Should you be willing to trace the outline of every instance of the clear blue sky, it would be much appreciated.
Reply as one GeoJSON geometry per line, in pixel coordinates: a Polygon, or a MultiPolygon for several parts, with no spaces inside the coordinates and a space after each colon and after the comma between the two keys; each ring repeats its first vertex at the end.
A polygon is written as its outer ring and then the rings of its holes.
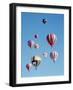
{"type": "Polygon", "coordinates": [[[43,13],[32,13],[22,12],[21,15],[21,24],[22,22],[21,31],[21,76],[24,77],[45,76],[51,76],[64,75],[64,15],[62,14],[51,14],[45,13],[47,14],[43,13]],[[26,64],[31,62],[32,55],[33,56],[35,55],[40,55],[42,57],[42,61],[40,65],[38,67],[36,71],[34,67],[29,71],[31,72],[28,72],[26,68],[26,64]],[[55,33],[57,37],[57,41],[55,46],[52,49],[50,46],[47,42],[46,39],[47,34],[49,34],[50,33],[55,33]],[[50,53],[52,51],[57,51],[59,55],[58,59],[57,59],[56,63],[53,63],[49,56],[46,58],[45,58],[42,56],[43,52],[47,52],[50,53]],[[33,49],[35,48],[30,49],[27,44],[28,39],[29,40],[33,40],[40,45],[40,48],[38,49],[33,49]],[[47,24],[43,24],[42,21],[43,18],[46,18],[48,20],[47,24]],[[40,37],[36,40],[35,41],[34,34],[38,34],[39,36],[40,37]]]}

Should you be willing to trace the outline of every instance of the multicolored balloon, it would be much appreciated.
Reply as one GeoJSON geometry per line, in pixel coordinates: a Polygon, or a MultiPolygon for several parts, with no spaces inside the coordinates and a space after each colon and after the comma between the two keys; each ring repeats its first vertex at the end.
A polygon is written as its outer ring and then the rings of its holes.
{"type": "Polygon", "coordinates": [[[40,48],[39,44],[34,44],[34,48],[38,48],[36,49],[40,48]]]}
{"type": "Polygon", "coordinates": [[[34,35],[35,39],[36,39],[40,36],[37,34],[34,35]]]}
{"type": "Polygon", "coordinates": [[[53,50],[50,54],[50,57],[53,61],[54,62],[57,60],[58,56],[58,52],[54,51],[53,50]]]}
{"type": "Polygon", "coordinates": [[[35,42],[33,40],[29,40],[28,42],[28,46],[31,48],[34,47],[35,42]]]}
{"type": "Polygon", "coordinates": [[[40,64],[42,59],[40,56],[33,56],[31,62],[33,66],[37,69],[37,68],[40,64]]]}
{"type": "Polygon", "coordinates": [[[26,64],[26,67],[29,72],[32,66],[32,64],[26,64]]]}
{"type": "Polygon", "coordinates": [[[44,52],[43,55],[46,59],[48,57],[48,53],[46,52],[44,52]]]}
{"type": "Polygon", "coordinates": [[[55,45],[57,38],[55,34],[48,34],[46,40],[47,38],[48,44],[50,44],[51,47],[55,45]]]}

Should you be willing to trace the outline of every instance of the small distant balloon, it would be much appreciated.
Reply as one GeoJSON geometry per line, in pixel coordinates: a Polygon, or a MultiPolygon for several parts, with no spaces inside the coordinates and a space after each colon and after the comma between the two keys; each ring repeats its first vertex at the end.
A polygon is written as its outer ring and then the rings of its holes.
{"type": "Polygon", "coordinates": [[[43,18],[45,19],[42,19],[43,24],[46,24],[47,23],[47,19],[43,18]]]}
{"type": "Polygon", "coordinates": [[[58,52],[54,51],[53,50],[50,54],[50,57],[53,61],[54,62],[57,60],[58,56],[58,52]]]}
{"type": "Polygon", "coordinates": [[[48,34],[46,38],[47,38],[48,44],[50,44],[51,47],[55,45],[57,38],[55,34],[48,34]]]}
{"type": "Polygon", "coordinates": [[[28,42],[28,46],[31,48],[34,47],[35,42],[33,40],[29,40],[28,42]]]}
{"type": "Polygon", "coordinates": [[[36,49],[40,48],[39,44],[34,44],[34,48],[38,48],[36,49]]]}
{"type": "Polygon", "coordinates": [[[44,52],[43,55],[46,59],[48,57],[48,53],[46,52],[44,52]]]}
{"type": "Polygon", "coordinates": [[[37,68],[40,64],[42,59],[40,56],[33,56],[31,62],[33,66],[37,69],[37,68]]]}
{"type": "Polygon", "coordinates": [[[37,34],[35,34],[34,37],[36,39],[40,36],[37,34]]]}
{"type": "Polygon", "coordinates": [[[32,64],[26,64],[26,67],[29,72],[32,66],[32,64]]]}

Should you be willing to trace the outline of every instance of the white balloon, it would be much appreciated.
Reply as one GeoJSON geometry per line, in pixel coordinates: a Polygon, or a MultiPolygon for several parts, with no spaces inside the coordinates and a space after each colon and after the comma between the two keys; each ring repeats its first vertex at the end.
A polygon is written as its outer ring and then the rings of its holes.
{"type": "Polygon", "coordinates": [[[44,51],[43,56],[47,58],[48,57],[48,53],[46,51],[45,53],[44,51]]]}
{"type": "Polygon", "coordinates": [[[51,59],[55,62],[57,60],[58,56],[58,52],[54,51],[53,50],[50,54],[51,59]]]}
{"type": "Polygon", "coordinates": [[[34,48],[38,48],[36,49],[40,48],[39,44],[34,44],[34,48]]]}

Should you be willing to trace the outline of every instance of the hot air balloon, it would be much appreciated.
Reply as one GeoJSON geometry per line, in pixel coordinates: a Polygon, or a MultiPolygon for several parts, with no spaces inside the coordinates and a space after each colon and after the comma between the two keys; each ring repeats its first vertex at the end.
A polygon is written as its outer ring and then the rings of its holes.
{"type": "Polygon", "coordinates": [[[31,62],[32,64],[35,68],[36,70],[37,68],[40,64],[42,59],[41,58],[40,56],[33,56],[31,62]]]}
{"type": "Polygon", "coordinates": [[[28,42],[28,46],[31,48],[34,47],[35,42],[33,40],[29,40],[28,42]]]}
{"type": "Polygon", "coordinates": [[[36,39],[40,36],[37,34],[35,34],[34,37],[36,39]]]}
{"type": "Polygon", "coordinates": [[[48,53],[46,52],[44,52],[43,55],[46,59],[48,57],[48,53]]]}
{"type": "Polygon", "coordinates": [[[26,64],[26,67],[29,72],[32,66],[32,64],[26,64]]]}
{"type": "Polygon", "coordinates": [[[45,24],[47,23],[47,19],[44,18],[42,21],[44,25],[45,24]]]}
{"type": "Polygon", "coordinates": [[[54,51],[53,50],[50,54],[50,57],[53,61],[54,62],[57,60],[58,56],[58,52],[54,51]]]}
{"type": "Polygon", "coordinates": [[[39,48],[40,47],[39,44],[34,44],[34,48],[39,48]]]}
{"type": "Polygon", "coordinates": [[[47,36],[47,40],[51,47],[55,45],[57,38],[55,34],[48,34],[47,36]]]}

